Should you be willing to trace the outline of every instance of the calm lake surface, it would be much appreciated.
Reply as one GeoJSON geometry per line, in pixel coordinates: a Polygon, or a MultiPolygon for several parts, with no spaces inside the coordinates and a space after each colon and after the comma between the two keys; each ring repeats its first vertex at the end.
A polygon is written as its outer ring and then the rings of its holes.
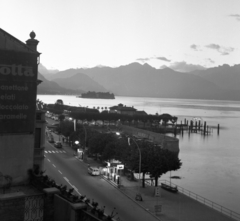
{"type": "MultiPolygon", "coordinates": [[[[182,135],[178,135],[180,151],[179,156],[183,164],[181,169],[172,172],[170,176],[180,176],[182,179],[171,179],[172,182],[184,188],[236,212],[240,213],[240,102],[236,101],[195,100],[151,98],[133,97],[124,97],[116,96],[116,100],[88,99],[77,98],[74,96],[52,95],[38,95],[37,98],[47,104],[54,103],[58,99],[62,99],[65,105],[80,106],[88,106],[89,108],[98,107],[103,108],[113,106],[121,103],[127,106],[133,106],[139,110],[143,110],[149,114],[159,114],[168,113],[174,116],[178,117],[178,123],[183,122],[185,118],[190,121],[195,117],[201,118],[208,126],[213,128],[213,134],[204,137],[200,134],[189,134],[186,132],[182,135]],[[217,132],[217,125],[220,124],[220,132],[218,136],[217,132]]],[[[169,180],[170,173],[168,173],[160,178],[169,180]]]]}

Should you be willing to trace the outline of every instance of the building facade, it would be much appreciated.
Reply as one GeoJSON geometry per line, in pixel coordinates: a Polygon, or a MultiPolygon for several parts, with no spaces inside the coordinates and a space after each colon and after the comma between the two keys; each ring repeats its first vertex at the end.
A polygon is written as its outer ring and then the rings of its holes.
{"type": "Polygon", "coordinates": [[[17,39],[5,31],[0,28],[0,172],[4,175],[9,175],[12,179],[12,184],[16,185],[27,182],[28,177],[27,172],[29,169],[33,168],[34,160],[34,152],[36,116],[36,103],[38,66],[40,53],[36,51],[38,42],[35,38],[35,32],[30,32],[30,39],[26,41],[26,44],[17,39]]]}

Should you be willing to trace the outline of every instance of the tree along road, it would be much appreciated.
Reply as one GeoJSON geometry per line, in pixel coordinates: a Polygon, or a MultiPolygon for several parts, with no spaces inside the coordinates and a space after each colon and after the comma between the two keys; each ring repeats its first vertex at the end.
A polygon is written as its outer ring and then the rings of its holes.
{"type": "MultiPolygon", "coordinates": [[[[45,161],[44,168],[47,172],[45,174],[49,176],[55,180],[59,184],[67,185],[69,188],[73,188],[75,189],[74,193],[84,195],[92,201],[92,199],[99,203],[99,207],[101,208],[105,205],[105,213],[110,215],[115,207],[116,209],[114,213],[118,213],[115,218],[119,217],[121,221],[129,221],[136,220],[141,221],[146,221],[157,220],[153,216],[144,210],[140,207],[134,202],[128,198],[117,189],[111,185],[100,176],[92,176],[88,174],[87,170],[87,166],[84,162],[80,161],[73,156],[73,152],[69,146],[65,145],[60,149],[55,148],[54,146],[46,141],[45,156],[46,156],[45,161]]],[[[56,135],[54,135],[55,139],[58,140],[56,135]]]]}

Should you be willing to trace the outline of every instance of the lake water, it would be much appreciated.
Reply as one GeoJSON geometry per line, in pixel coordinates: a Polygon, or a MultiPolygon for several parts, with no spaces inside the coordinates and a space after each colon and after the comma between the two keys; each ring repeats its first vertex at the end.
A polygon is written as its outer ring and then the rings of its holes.
{"type": "MultiPolygon", "coordinates": [[[[190,121],[195,117],[201,118],[208,126],[213,127],[213,134],[204,137],[200,134],[189,134],[186,132],[182,135],[178,135],[180,151],[179,156],[183,164],[181,168],[177,171],[172,172],[170,176],[180,176],[182,179],[172,179],[172,182],[184,188],[236,212],[240,213],[240,121],[240,102],[236,101],[195,100],[175,99],[148,98],[136,97],[121,97],[117,96],[115,100],[89,99],[76,98],[75,96],[51,95],[39,95],[36,97],[45,103],[54,103],[58,99],[62,99],[65,105],[79,106],[79,105],[91,108],[96,107],[109,107],[121,103],[128,106],[133,106],[139,110],[143,110],[149,114],[159,114],[168,113],[174,116],[178,117],[178,123],[183,122],[185,118],[190,121]],[[220,132],[218,136],[216,126],[220,124],[220,132]]],[[[169,174],[166,174],[160,178],[169,180],[169,174]]]]}

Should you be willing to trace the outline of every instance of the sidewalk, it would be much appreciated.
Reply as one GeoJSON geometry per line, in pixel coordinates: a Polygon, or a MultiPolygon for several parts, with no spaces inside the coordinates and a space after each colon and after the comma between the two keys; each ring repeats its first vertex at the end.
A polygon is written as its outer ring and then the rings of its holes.
{"type": "MultiPolygon", "coordinates": [[[[193,199],[179,192],[175,193],[170,192],[161,188],[160,189],[160,196],[155,196],[155,187],[146,185],[146,187],[142,188],[139,181],[132,181],[128,180],[126,176],[121,176],[120,183],[120,188],[113,180],[109,180],[106,176],[102,176],[105,180],[115,187],[133,201],[149,213],[156,217],[156,220],[167,221],[231,221],[235,220],[193,199]],[[140,191],[143,201],[139,201],[135,200],[136,194],[140,191]]],[[[88,157],[88,162],[91,166],[95,166],[99,167],[101,165],[99,163],[88,157]]]]}

